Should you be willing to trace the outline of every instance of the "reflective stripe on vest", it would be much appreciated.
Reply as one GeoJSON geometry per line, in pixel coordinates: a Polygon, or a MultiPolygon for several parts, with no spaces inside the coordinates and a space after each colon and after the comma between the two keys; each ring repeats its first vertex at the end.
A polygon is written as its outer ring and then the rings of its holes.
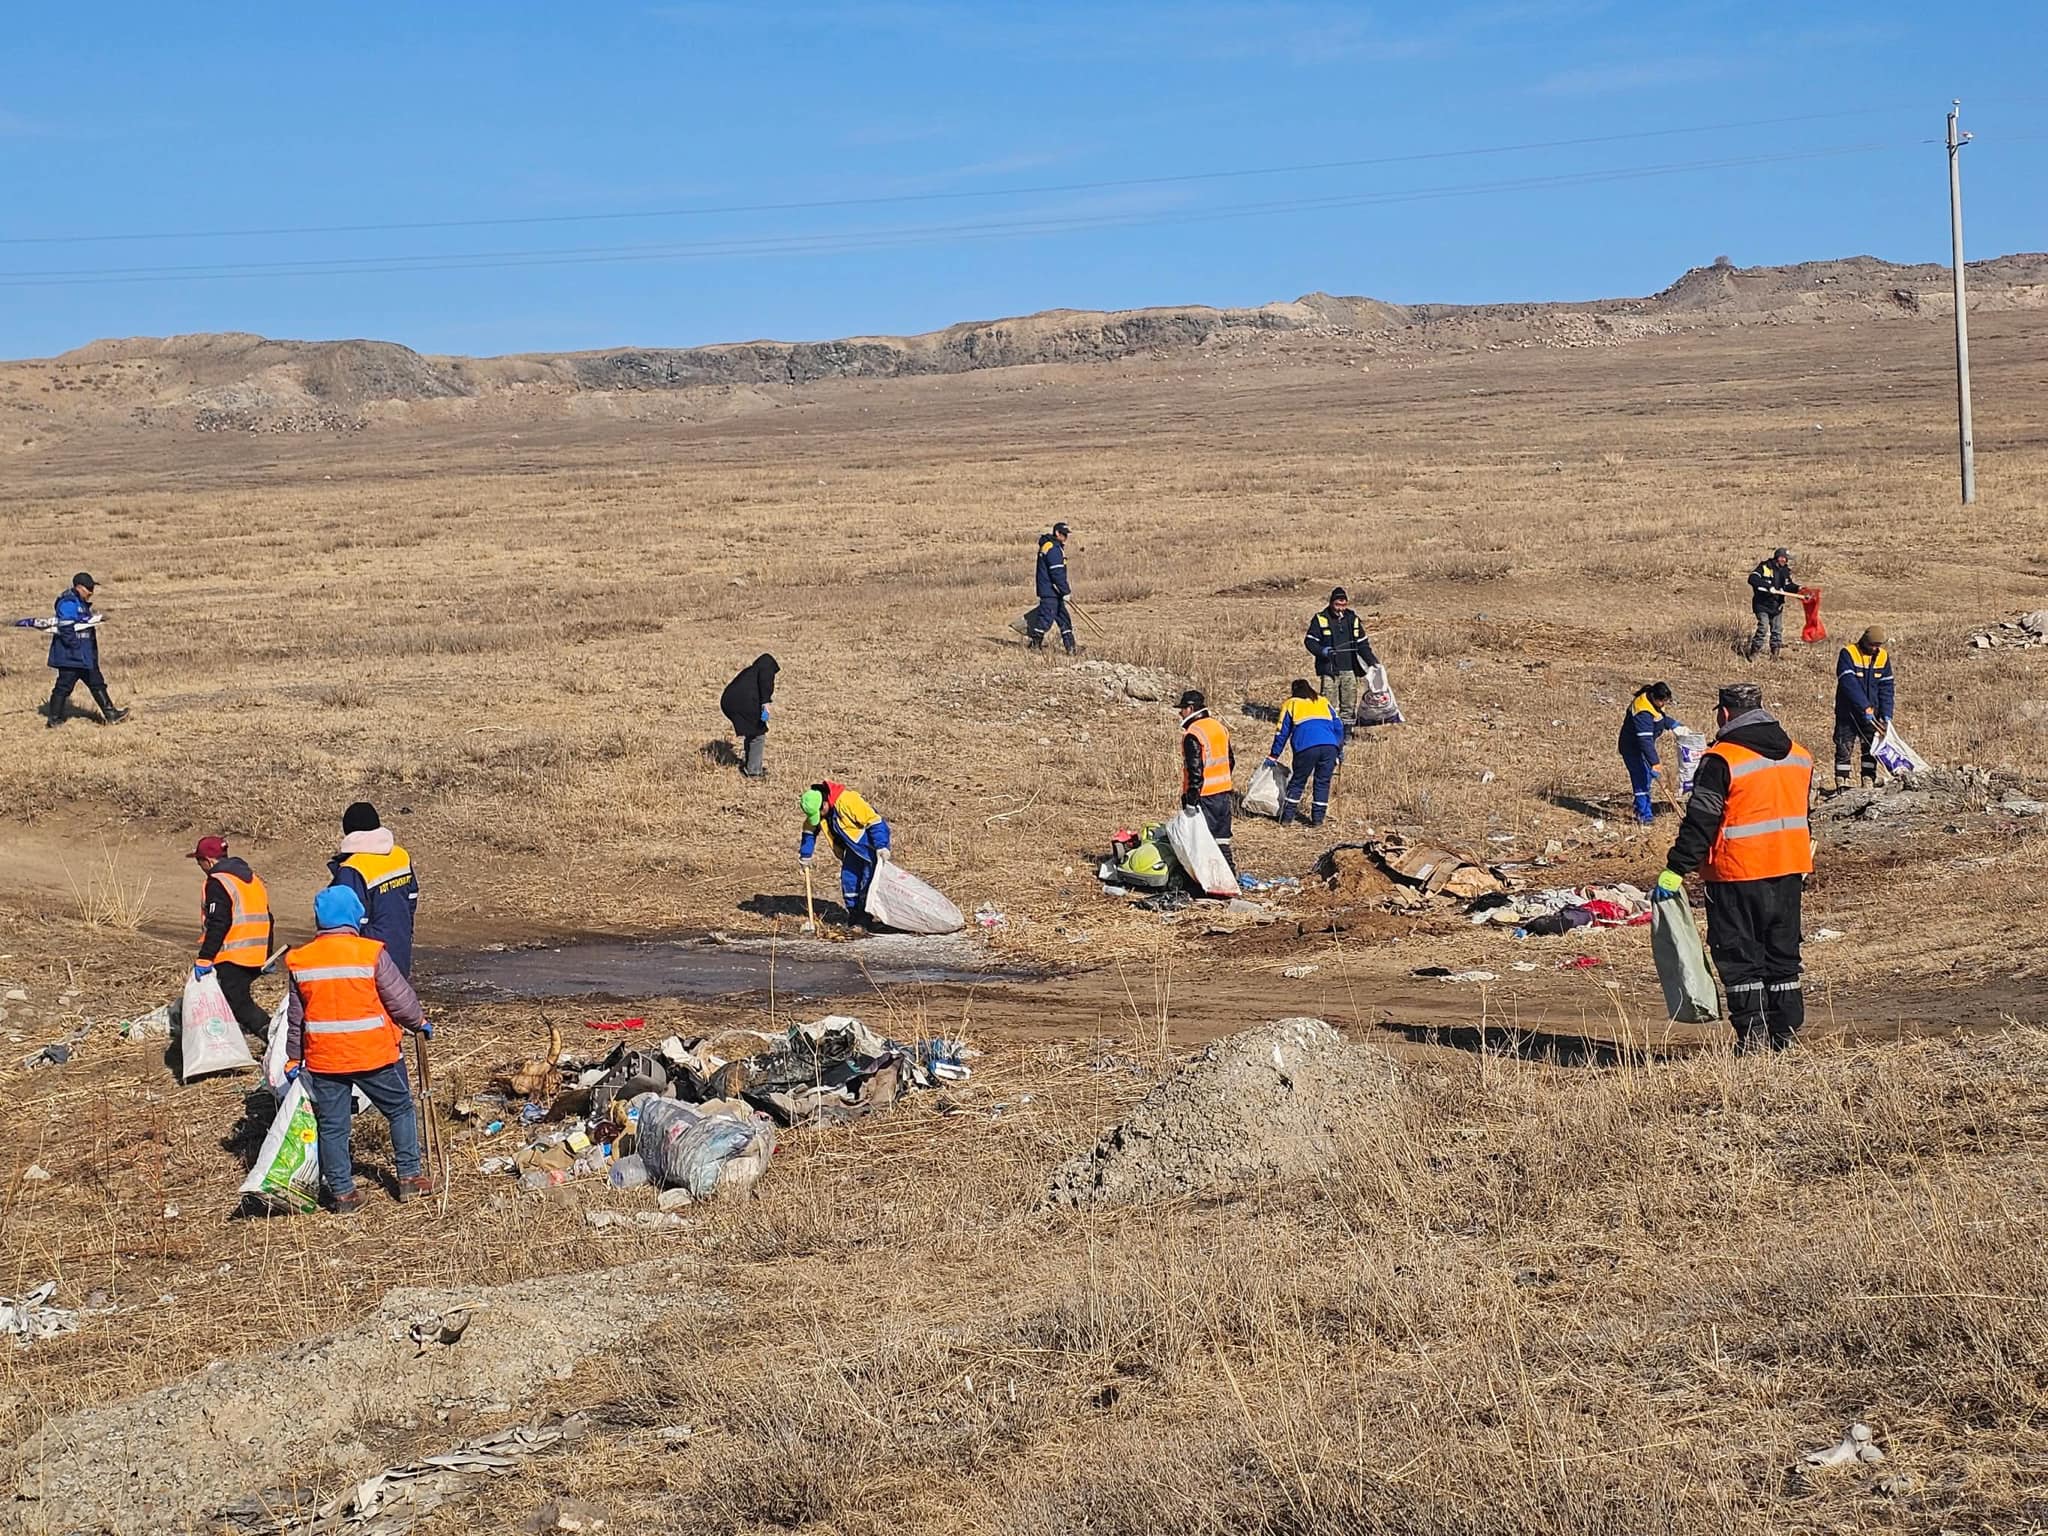
{"type": "Polygon", "coordinates": [[[1198,793],[1203,797],[1230,792],[1232,786],[1229,762],[1230,744],[1227,729],[1212,717],[1195,721],[1185,728],[1185,733],[1195,738],[1201,750],[1202,764],[1202,777],[1198,793]]]}
{"type": "MultiPolygon", "coordinates": [[[[253,876],[247,882],[216,870],[209,878],[218,881],[229,897],[231,910],[229,927],[214,958],[215,962],[261,968],[267,959],[270,934],[270,916],[266,889],[261,881],[253,876]]],[[[204,888],[202,884],[202,913],[204,904],[204,888]]]]}
{"type": "Polygon", "coordinates": [[[304,1021],[304,1063],[309,1071],[334,1074],[374,1071],[402,1058],[400,1029],[383,1006],[376,982],[377,961],[385,948],[380,942],[350,933],[328,933],[290,951],[285,961],[290,983],[300,999],[304,1021]]]}
{"type": "Polygon", "coordinates": [[[1734,743],[1716,742],[1707,752],[1728,764],[1729,785],[1722,825],[1702,871],[1706,881],[1719,882],[1759,880],[1812,872],[1812,847],[1807,815],[1812,773],[1812,757],[1795,744],[1785,759],[1775,761],[1734,743]]]}

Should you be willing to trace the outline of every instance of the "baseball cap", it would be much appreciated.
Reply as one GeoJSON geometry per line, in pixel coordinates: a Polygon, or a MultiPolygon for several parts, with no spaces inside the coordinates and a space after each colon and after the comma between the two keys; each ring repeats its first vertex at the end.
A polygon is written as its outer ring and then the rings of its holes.
{"type": "Polygon", "coordinates": [[[200,838],[190,857],[195,860],[220,859],[226,855],[228,846],[227,841],[222,837],[215,835],[200,838]]]}

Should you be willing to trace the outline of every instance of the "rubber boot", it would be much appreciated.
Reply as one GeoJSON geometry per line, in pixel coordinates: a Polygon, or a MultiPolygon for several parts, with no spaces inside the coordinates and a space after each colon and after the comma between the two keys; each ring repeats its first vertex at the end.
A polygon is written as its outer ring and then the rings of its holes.
{"type": "Polygon", "coordinates": [[[1283,799],[1278,820],[1281,825],[1288,825],[1296,819],[1297,811],[1297,801],[1283,799]]]}
{"type": "Polygon", "coordinates": [[[102,716],[103,722],[108,725],[116,724],[128,717],[129,711],[116,707],[111,698],[110,691],[103,688],[94,692],[93,696],[102,716]]]}
{"type": "Polygon", "coordinates": [[[71,689],[55,686],[45,708],[47,728],[54,729],[64,724],[69,712],[69,694],[71,689]]]}
{"type": "Polygon", "coordinates": [[[1763,981],[1728,987],[1728,1002],[1730,1021],[1735,1033],[1734,1050],[1737,1055],[1751,1054],[1765,1049],[1769,1041],[1767,990],[1763,981]]]}
{"type": "Polygon", "coordinates": [[[1802,982],[1796,979],[1771,983],[1766,990],[1769,1048],[1774,1051],[1783,1051],[1791,1046],[1805,1023],[1805,1008],[1802,982]]]}

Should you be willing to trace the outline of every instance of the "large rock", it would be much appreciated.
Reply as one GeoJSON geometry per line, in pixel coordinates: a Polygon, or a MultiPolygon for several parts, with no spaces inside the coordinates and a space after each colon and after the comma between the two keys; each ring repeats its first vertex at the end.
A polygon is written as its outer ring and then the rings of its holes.
{"type": "Polygon", "coordinates": [[[1388,1112],[1403,1070],[1391,1057],[1376,1049],[1354,1044],[1321,1019],[1295,1017],[1243,1032],[1212,1044],[1176,1076],[1158,1085],[1090,1150],[1065,1163],[1053,1176],[1047,1198],[1052,1205],[1133,1204],[1198,1195],[1221,1195],[1260,1184],[1318,1176],[1332,1168],[1346,1121],[1388,1112]]]}

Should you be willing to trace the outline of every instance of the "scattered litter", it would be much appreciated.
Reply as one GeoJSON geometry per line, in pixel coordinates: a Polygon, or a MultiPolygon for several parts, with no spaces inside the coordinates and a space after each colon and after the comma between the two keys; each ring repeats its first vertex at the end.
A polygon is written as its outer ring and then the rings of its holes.
{"type": "Polygon", "coordinates": [[[973,920],[975,926],[984,929],[997,929],[1007,925],[1007,917],[994,903],[985,903],[974,911],[973,920]]]}
{"type": "Polygon", "coordinates": [[[1530,973],[1539,970],[1539,966],[1533,962],[1523,961],[1518,961],[1511,964],[1511,969],[1517,972],[1530,973]]]}
{"type": "Polygon", "coordinates": [[[1597,967],[1603,963],[1600,958],[1586,954],[1579,954],[1558,963],[1558,970],[1582,970],[1597,967]]]}
{"type": "Polygon", "coordinates": [[[40,1165],[31,1163],[23,1172],[22,1177],[25,1182],[43,1182],[50,1181],[54,1176],[40,1165]]]}
{"type": "Polygon", "coordinates": [[[122,1038],[133,1041],[148,1040],[166,1040],[171,1037],[177,1022],[177,1005],[165,1004],[140,1017],[125,1022],[121,1027],[122,1038]]]}
{"type": "Polygon", "coordinates": [[[596,1230],[630,1225],[649,1230],[675,1229],[683,1226],[686,1220],[680,1215],[667,1210],[641,1211],[629,1213],[594,1209],[586,1214],[586,1223],[596,1230]]]}
{"type": "Polygon", "coordinates": [[[1317,973],[1320,967],[1314,964],[1303,964],[1284,968],[1281,973],[1285,977],[1291,979],[1305,979],[1317,973]]]}
{"type": "Polygon", "coordinates": [[[646,1021],[644,1017],[634,1017],[612,1021],[586,1021],[584,1027],[591,1030],[615,1032],[620,1031],[635,1031],[645,1028],[646,1021]]]}
{"type": "Polygon", "coordinates": [[[1497,974],[1486,970],[1476,970],[1453,971],[1443,966],[1425,966],[1410,973],[1417,978],[1438,980],[1449,983],[1465,983],[1488,982],[1499,979],[1497,974]]]}
{"type": "Polygon", "coordinates": [[[1180,911],[1192,905],[1194,900],[1192,894],[1184,890],[1169,889],[1139,900],[1135,904],[1138,908],[1152,912],[1169,914],[1180,911]]]}
{"type": "Polygon", "coordinates": [[[1300,882],[1296,876],[1261,877],[1240,873],[1238,877],[1238,886],[1241,891],[1250,893],[1294,890],[1299,888],[1300,882]]]}
{"type": "Polygon", "coordinates": [[[1885,1453],[1875,1442],[1874,1430],[1867,1423],[1856,1422],[1849,1425],[1841,1441],[1824,1449],[1807,1453],[1803,1459],[1805,1465],[1818,1468],[1835,1468],[1859,1464],[1880,1464],[1886,1459],[1885,1453]]]}
{"type": "Polygon", "coordinates": [[[19,1298],[0,1296],[0,1336],[13,1336],[19,1347],[76,1332],[79,1314],[75,1310],[48,1306],[48,1301],[56,1292],[58,1282],[48,1281],[19,1298]]]}
{"type": "Polygon", "coordinates": [[[256,1495],[213,1513],[219,1527],[243,1536],[407,1536],[430,1513],[464,1494],[475,1482],[516,1471],[521,1460],[580,1438],[587,1427],[587,1416],[579,1414],[565,1419],[542,1419],[462,1443],[449,1451],[385,1469],[304,1516],[294,1509],[289,1496],[256,1495]]]}
{"type": "Polygon", "coordinates": [[[1641,926],[1649,921],[1650,900],[1642,890],[1625,882],[1612,885],[1571,888],[1558,887],[1528,892],[1491,894],[1475,900],[1467,909],[1470,922],[1514,926],[1516,938],[1556,936],[1584,927],[1641,926]]]}
{"type": "Polygon", "coordinates": [[[65,1064],[70,1060],[72,1052],[71,1045],[60,1042],[44,1046],[23,1059],[21,1065],[23,1070],[32,1071],[65,1064]]]}
{"type": "Polygon", "coordinates": [[[1832,941],[1845,936],[1844,931],[1824,926],[1813,933],[1810,941],[1816,943],[1832,941]]]}

